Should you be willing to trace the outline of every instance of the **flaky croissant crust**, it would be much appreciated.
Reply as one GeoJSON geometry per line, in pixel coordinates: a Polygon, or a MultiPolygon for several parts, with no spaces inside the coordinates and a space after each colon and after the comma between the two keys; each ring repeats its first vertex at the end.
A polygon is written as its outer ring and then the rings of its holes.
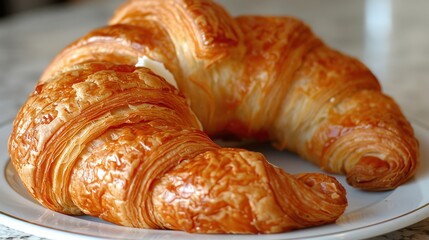
{"type": "Polygon", "coordinates": [[[245,16],[233,18],[220,6],[209,0],[136,0],[127,2],[115,13],[108,26],[94,31],[73,43],[57,56],[44,73],[35,90],[18,114],[9,143],[11,158],[24,184],[34,198],[48,208],[69,214],[90,214],[115,223],[134,227],[180,229],[192,232],[221,233],[277,232],[334,222],[343,212],[347,205],[345,190],[335,179],[322,174],[291,175],[269,164],[262,155],[241,149],[224,149],[213,143],[202,130],[214,137],[232,135],[236,137],[272,141],[275,146],[292,150],[330,172],[345,173],[350,185],[369,190],[382,190],[395,188],[412,177],[419,160],[418,142],[409,123],[393,100],[382,93],[376,78],[361,62],[329,48],[301,21],[290,17],[245,16]],[[176,77],[180,92],[148,69],[133,67],[143,55],[161,63],[176,77]]]}
{"type": "Polygon", "coordinates": [[[89,214],[117,224],[135,227],[177,229],[192,232],[217,233],[267,233],[284,231],[318,225],[335,221],[344,211],[347,205],[345,189],[332,177],[315,173],[291,175],[269,164],[261,154],[242,149],[222,148],[215,144],[200,128],[200,123],[189,107],[183,95],[175,88],[146,68],[137,68],[131,65],[117,65],[104,62],[90,62],[65,68],[46,83],[38,85],[20,111],[15,121],[9,145],[12,161],[26,188],[35,199],[50,209],[68,214],[89,214]]]}
{"type": "Polygon", "coordinates": [[[70,64],[96,60],[117,63],[136,64],[139,57],[145,56],[163,63],[176,78],[179,88],[191,103],[191,107],[207,132],[212,137],[231,136],[271,141],[278,149],[288,149],[313,162],[329,172],[346,174],[348,182],[353,186],[369,190],[383,190],[396,188],[413,176],[419,161],[419,144],[409,123],[394,100],[382,93],[380,84],[366,66],[356,59],[345,55],[328,47],[300,20],[290,17],[244,16],[233,18],[220,6],[209,0],[196,1],[172,0],[129,1],[118,9],[110,21],[110,25],[94,31],[67,47],[48,67],[40,81],[45,82],[51,74],[70,64]]]}

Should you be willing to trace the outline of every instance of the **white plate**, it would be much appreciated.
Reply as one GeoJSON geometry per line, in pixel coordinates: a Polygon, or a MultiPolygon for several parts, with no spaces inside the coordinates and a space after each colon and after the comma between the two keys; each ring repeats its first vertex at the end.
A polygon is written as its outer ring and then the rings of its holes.
{"type": "MultiPolygon", "coordinates": [[[[118,226],[87,216],[80,217],[68,216],[51,211],[44,208],[31,199],[20,182],[13,167],[10,163],[7,151],[7,142],[11,127],[11,123],[0,127],[0,168],[3,170],[0,179],[0,223],[33,234],[49,238],[60,239],[92,238],[115,239],[183,239],[286,239],[301,239],[305,238],[320,239],[358,239],[372,237],[402,228],[422,220],[429,216],[429,192],[427,188],[429,184],[429,164],[424,160],[429,160],[429,130],[418,125],[414,126],[421,145],[421,153],[422,163],[413,179],[395,190],[384,192],[365,192],[348,187],[343,176],[336,176],[344,185],[348,192],[349,205],[345,213],[336,223],[322,226],[278,234],[254,235],[212,235],[190,234],[178,231],[136,229],[118,226]]],[[[318,168],[287,152],[278,152],[267,146],[261,146],[253,145],[252,150],[263,152],[270,161],[292,173],[299,172],[321,172],[318,168]]]]}

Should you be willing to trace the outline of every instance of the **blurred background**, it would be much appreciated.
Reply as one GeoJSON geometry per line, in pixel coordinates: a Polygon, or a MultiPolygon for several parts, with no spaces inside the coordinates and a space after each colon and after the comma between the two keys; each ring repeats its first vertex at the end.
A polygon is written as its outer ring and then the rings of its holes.
{"type": "Polygon", "coordinates": [[[0,17],[3,17],[16,13],[30,10],[30,9],[43,7],[43,6],[55,4],[67,2],[75,2],[80,0],[0,0],[0,17]]]}

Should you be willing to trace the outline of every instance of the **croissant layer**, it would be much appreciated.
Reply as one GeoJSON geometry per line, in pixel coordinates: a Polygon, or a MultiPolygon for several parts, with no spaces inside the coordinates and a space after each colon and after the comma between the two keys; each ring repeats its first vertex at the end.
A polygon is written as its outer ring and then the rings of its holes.
{"type": "Polygon", "coordinates": [[[378,81],[368,68],[358,60],[332,49],[319,39],[305,23],[293,17],[248,16],[233,17],[221,6],[210,0],[130,0],[117,9],[107,25],[91,32],[73,42],[57,55],[42,75],[34,90],[17,115],[9,141],[9,150],[12,161],[24,185],[35,199],[49,209],[68,214],[88,214],[124,226],[160,229],[172,229],[204,233],[269,233],[286,231],[335,222],[347,208],[346,191],[335,178],[319,173],[290,174],[268,163],[262,154],[242,149],[219,147],[210,138],[225,137],[270,141],[275,147],[292,151],[330,173],[345,174],[349,185],[366,190],[387,190],[396,188],[412,177],[419,163],[419,144],[412,127],[395,101],[384,94],[378,81]],[[140,66],[149,59],[152,69],[140,66]]]}
{"type": "Polygon", "coordinates": [[[118,9],[110,21],[110,25],[94,31],[70,45],[48,67],[40,82],[48,81],[50,75],[67,65],[88,61],[105,61],[127,64],[135,64],[145,56],[162,63],[175,77],[178,87],[185,95],[207,134],[212,137],[230,137],[271,141],[275,147],[295,152],[329,172],[346,174],[348,182],[353,186],[369,190],[381,190],[394,189],[412,177],[419,162],[419,144],[408,121],[396,103],[389,97],[382,93],[380,84],[366,66],[356,59],[345,55],[327,46],[300,20],[290,17],[243,16],[234,18],[227,14],[223,8],[211,1],[191,1],[173,0],[169,1],[147,0],[128,2],[118,9]],[[181,31],[175,30],[178,25],[182,27],[181,31]]]}
{"type": "Polygon", "coordinates": [[[306,178],[291,175],[269,164],[262,154],[241,149],[222,148],[213,142],[201,129],[201,125],[182,94],[174,87],[147,68],[101,62],[88,62],[66,68],[54,75],[47,81],[38,85],[20,111],[15,121],[9,145],[12,161],[25,186],[33,197],[47,208],[67,214],[87,214],[118,224],[130,227],[172,229],[205,233],[268,233],[285,231],[333,222],[343,213],[347,205],[345,189],[333,178],[320,174],[308,173],[306,178]]]}
{"type": "Polygon", "coordinates": [[[243,16],[232,18],[221,7],[210,1],[165,1],[150,0],[126,2],[112,17],[110,24],[125,24],[141,27],[146,24],[140,20],[145,16],[156,22],[166,30],[168,37],[164,39],[173,43],[182,72],[177,77],[179,87],[190,101],[192,108],[200,120],[206,132],[213,137],[233,136],[246,139],[268,140],[280,149],[288,149],[313,162],[329,172],[346,174],[348,182],[353,186],[369,190],[381,190],[394,189],[412,177],[419,162],[419,144],[408,121],[396,103],[382,92],[379,82],[367,67],[358,60],[328,47],[300,20],[290,17],[243,16]],[[180,12],[184,31],[175,31],[177,23],[176,12],[180,12]]]}

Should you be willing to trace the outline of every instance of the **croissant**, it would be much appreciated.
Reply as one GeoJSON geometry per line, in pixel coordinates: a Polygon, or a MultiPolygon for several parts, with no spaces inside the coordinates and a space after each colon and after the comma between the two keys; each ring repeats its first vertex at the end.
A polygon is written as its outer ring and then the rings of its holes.
{"type": "Polygon", "coordinates": [[[210,0],[141,0],[127,2],[116,11],[108,26],[94,31],[73,43],[55,58],[40,79],[41,83],[46,82],[51,74],[71,64],[95,60],[126,64],[136,64],[142,56],[163,63],[174,77],[179,88],[185,95],[207,134],[212,137],[234,137],[272,142],[275,147],[289,150],[318,165],[327,172],[346,174],[349,185],[366,190],[383,190],[394,189],[412,177],[419,162],[419,145],[411,125],[393,99],[382,93],[380,84],[370,70],[357,59],[347,56],[326,46],[302,21],[291,17],[244,16],[233,18],[220,6],[210,0]]]}
{"type": "Polygon", "coordinates": [[[241,149],[222,148],[214,143],[201,129],[200,123],[188,105],[184,96],[173,86],[147,68],[101,62],[89,62],[66,67],[47,82],[37,86],[16,117],[9,143],[11,159],[21,179],[31,195],[43,205],[50,209],[67,214],[89,214],[120,225],[145,228],[177,229],[191,232],[214,233],[267,233],[284,231],[318,225],[335,221],[344,211],[347,205],[345,190],[335,178],[319,173],[291,175],[280,169],[269,164],[262,154],[241,149]]]}

